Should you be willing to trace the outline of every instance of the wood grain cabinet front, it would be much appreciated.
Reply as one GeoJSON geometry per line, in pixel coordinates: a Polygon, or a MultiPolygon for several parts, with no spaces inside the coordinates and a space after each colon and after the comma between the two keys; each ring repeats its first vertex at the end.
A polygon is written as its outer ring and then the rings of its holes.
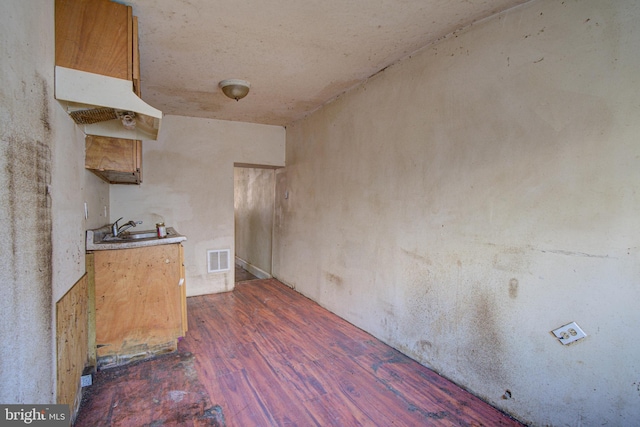
{"type": "Polygon", "coordinates": [[[133,140],[87,135],[85,141],[86,148],[85,155],[85,168],[89,170],[105,181],[111,184],[140,184],[142,181],[142,142],[138,140],[133,140]]]}
{"type": "MultiPolygon", "coordinates": [[[[138,41],[138,22],[136,17],[132,15],[132,7],[108,0],[55,0],[55,58],[57,66],[133,81],[133,93],[140,97],[140,67],[138,41]]],[[[142,182],[141,174],[142,156],[141,141],[137,140],[87,136],[86,141],[86,168],[111,184],[138,184],[142,182]]]]}
{"type": "Polygon", "coordinates": [[[94,262],[97,363],[99,368],[121,365],[137,360],[176,350],[178,338],[184,336],[186,331],[185,294],[183,290],[185,286],[181,244],[168,244],[138,248],[97,251],[93,252],[94,262]]]}
{"type": "Polygon", "coordinates": [[[57,66],[128,80],[133,80],[134,72],[134,52],[137,48],[134,43],[134,20],[131,7],[108,0],[55,0],[55,58],[57,66]]]}

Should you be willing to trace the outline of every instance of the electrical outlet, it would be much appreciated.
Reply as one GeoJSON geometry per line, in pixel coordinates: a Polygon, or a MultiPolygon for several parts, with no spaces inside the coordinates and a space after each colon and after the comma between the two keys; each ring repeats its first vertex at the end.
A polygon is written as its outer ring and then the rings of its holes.
{"type": "Polygon", "coordinates": [[[563,345],[567,345],[586,337],[586,335],[582,329],[574,322],[568,324],[554,330],[552,332],[558,339],[563,345]]]}
{"type": "Polygon", "coordinates": [[[86,374],[88,375],[82,375],[81,378],[81,387],[85,387],[93,385],[92,384],[92,375],[90,374],[86,374]]]}

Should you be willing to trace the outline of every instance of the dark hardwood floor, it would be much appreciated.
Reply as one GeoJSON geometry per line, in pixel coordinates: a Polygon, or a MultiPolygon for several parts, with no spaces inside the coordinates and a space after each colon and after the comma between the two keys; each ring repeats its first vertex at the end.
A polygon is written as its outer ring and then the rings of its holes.
{"type": "Polygon", "coordinates": [[[178,352],[125,367],[99,372],[92,387],[85,394],[76,425],[83,426],[315,426],[515,426],[520,424],[455,385],[338,317],[274,279],[239,282],[233,292],[188,298],[189,333],[180,343],[178,352]]]}
{"type": "Polygon", "coordinates": [[[235,281],[236,283],[244,281],[254,280],[258,279],[258,278],[246,270],[241,267],[237,265],[235,267],[235,281]]]}

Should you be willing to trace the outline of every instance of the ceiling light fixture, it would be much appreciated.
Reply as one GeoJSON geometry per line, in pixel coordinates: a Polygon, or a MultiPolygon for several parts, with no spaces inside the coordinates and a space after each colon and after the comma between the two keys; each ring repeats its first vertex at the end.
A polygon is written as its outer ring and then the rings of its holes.
{"type": "Polygon", "coordinates": [[[219,86],[223,92],[226,96],[237,101],[243,98],[248,94],[250,87],[250,83],[244,80],[236,79],[228,79],[220,82],[219,86]]]}

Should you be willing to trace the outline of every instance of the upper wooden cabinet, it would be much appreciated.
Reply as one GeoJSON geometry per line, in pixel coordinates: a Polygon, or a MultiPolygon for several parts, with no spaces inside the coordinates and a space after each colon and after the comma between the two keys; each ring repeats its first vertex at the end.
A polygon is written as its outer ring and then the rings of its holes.
{"type": "MultiPolygon", "coordinates": [[[[140,97],[140,75],[138,41],[138,19],[133,16],[131,7],[108,0],[56,0],[55,4],[56,66],[133,82],[129,91],[140,97]]],[[[106,181],[112,184],[141,184],[142,153],[141,140],[107,136],[103,134],[90,134],[85,126],[86,138],[86,148],[85,167],[106,181]]],[[[93,120],[103,121],[118,113],[111,109],[104,112],[106,105],[97,105],[97,109],[81,109],[70,113],[76,122],[89,120],[89,126],[93,120]],[[106,119],[102,119],[102,114],[107,115],[106,119]]],[[[144,116],[137,115],[138,127],[145,124],[144,116]]],[[[101,86],[99,81],[94,87],[101,86]]]]}
{"type": "Polygon", "coordinates": [[[77,125],[82,126],[85,134],[129,139],[156,140],[162,117],[162,112],[143,101],[140,96],[140,67],[138,43],[138,20],[132,14],[132,7],[109,0],[55,0],[55,96],[77,125]]]}
{"type": "Polygon", "coordinates": [[[142,181],[142,142],[138,140],[134,140],[115,138],[87,135],[86,140],[85,168],[89,170],[102,179],[111,184],[140,184],[142,181]]]}
{"type": "Polygon", "coordinates": [[[134,44],[134,25],[131,7],[107,0],[55,0],[56,65],[102,75],[133,81],[134,73],[134,51],[138,49],[134,44]]]}

